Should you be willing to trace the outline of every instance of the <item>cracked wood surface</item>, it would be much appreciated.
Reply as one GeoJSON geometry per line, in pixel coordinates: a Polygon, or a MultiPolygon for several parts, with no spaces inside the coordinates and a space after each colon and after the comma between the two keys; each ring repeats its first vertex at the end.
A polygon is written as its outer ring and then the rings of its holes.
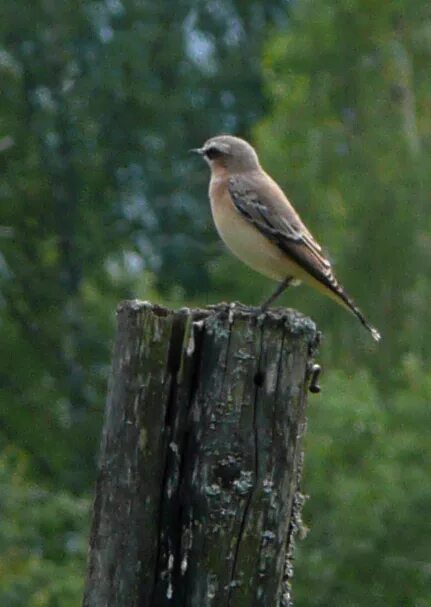
{"type": "Polygon", "coordinates": [[[119,305],[117,335],[107,401],[94,508],[84,607],[286,607],[291,604],[290,589],[294,532],[298,524],[301,500],[299,489],[302,455],[300,439],[304,431],[308,369],[318,337],[313,322],[292,310],[280,309],[256,316],[256,309],[222,304],[201,310],[184,309],[174,312],[142,302],[132,301],[119,305]]]}

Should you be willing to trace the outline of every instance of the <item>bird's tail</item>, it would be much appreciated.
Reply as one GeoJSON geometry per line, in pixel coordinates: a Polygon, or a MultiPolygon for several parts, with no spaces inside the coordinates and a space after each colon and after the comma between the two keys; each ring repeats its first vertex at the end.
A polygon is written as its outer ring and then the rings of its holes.
{"type": "Polygon", "coordinates": [[[378,342],[381,340],[381,335],[379,331],[369,323],[360,309],[356,304],[353,299],[349,296],[341,285],[338,282],[332,286],[332,290],[334,294],[338,296],[338,298],[342,300],[343,305],[355,315],[366,329],[368,330],[375,341],[378,342]]]}
{"type": "Polygon", "coordinates": [[[325,294],[354,314],[365,328],[369,331],[374,340],[378,342],[382,339],[378,330],[369,323],[360,309],[352,298],[348,294],[336,278],[329,262],[316,254],[315,259],[319,262],[319,266],[310,262],[305,269],[303,264],[299,263],[300,260],[295,260],[298,265],[298,277],[325,294]]]}

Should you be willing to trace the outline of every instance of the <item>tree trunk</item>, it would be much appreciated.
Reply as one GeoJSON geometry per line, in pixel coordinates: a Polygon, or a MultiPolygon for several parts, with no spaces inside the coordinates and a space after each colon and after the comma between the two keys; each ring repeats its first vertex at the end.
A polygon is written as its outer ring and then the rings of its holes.
{"type": "Polygon", "coordinates": [[[102,440],[99,477],[97,482],[84,607],[283,607],[291,604],[290,587],[294,533],[298,526],[301,501],[299,490],[302,455],[300,439],[304,431],[307,386],[311,359],[318,338],[313,322],[291,310],[276,310],[257,316],[256,309],[223,304],[202,310],[183,309],[174,312],[142,302],[123,302],[118,309],[118,329],[102,440]]]}

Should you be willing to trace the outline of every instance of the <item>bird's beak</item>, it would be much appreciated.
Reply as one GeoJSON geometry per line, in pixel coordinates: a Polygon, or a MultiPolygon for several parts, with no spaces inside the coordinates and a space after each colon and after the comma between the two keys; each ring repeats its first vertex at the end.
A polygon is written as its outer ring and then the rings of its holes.
{"type": "Polygon", "coordinates": [[[198,154],[202,156],[204,153],[204,152],[203,148],[194,148],[189,150],[190,153],[194,153],[198,154]]]}

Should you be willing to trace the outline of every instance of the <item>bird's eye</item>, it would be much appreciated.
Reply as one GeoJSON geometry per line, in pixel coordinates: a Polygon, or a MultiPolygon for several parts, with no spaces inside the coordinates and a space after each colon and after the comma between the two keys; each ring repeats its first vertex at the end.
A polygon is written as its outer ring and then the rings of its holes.
{"type": "Polygon", "coordinates": [[[221,157],[223,154],[220,150],[214,147],[210,147],[204,153],[207,158],[211,160],[221,157]]]}

